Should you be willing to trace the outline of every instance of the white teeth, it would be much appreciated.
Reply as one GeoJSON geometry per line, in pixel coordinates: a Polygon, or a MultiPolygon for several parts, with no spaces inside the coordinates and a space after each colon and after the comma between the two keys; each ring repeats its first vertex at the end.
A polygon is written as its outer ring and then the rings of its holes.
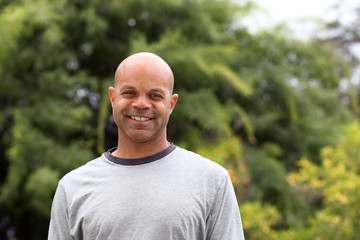
{"type": "Polygon", "coordinates": [[[150,118],[143,117],[131,116],[131,118],[137,121],[145,122],[146,121],[150,120],[150,118]]]}

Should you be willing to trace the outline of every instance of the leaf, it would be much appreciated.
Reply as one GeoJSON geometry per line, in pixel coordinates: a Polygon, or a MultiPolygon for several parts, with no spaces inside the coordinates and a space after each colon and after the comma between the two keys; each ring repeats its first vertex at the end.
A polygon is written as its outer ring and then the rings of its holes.
{"type": "Polygon", "coordinates": [[[224,79],[241,94],[245,95],[243,96],[247,96],[252,95],[253,91],[252,87],[247,84],[235,73],[228,67],[225,65],[218,63],[212,65],[212,68],[216,75],[220,76],[223,80],[224,79]]]}

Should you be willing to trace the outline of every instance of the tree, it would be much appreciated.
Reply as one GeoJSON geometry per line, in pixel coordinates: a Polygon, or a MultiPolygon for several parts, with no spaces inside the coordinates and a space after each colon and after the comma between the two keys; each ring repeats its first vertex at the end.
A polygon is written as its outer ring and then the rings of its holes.
{"type": "Polygon", "coordinates": [[[337,18],[325,23],[325,29],[317,37],[323,42],[331,43],[341,55],[351,63],[353,67],[354,74],[351,81],[345,82],[347,88],[343,89],[344,93],[342,97],[354,114],[360,117],[359,96],[360,62],[359,48],[360,32],[359,26],[360,20],[360,5],[350,11],[349,11],[348,1],[339,2],[333,7],[332,12],[336,14],[337,18]],[[351,21],[345,21],[344,19],[349,20],[350,17],[351,21]]]}
{"type": "Polygon", "coordinates": [[[344,133],[338,141],[337,145],[333,147],[324,147],[321,152],[321,165],[314,165],[309,159],[303,159],[298,163],[300,167],[299,172],[294,172],[289,175],[290,184],[299,188],[301,194],[306,194],[311,201],[315,212],[314,216],[310,217],[308,235],[306,239],[358,239],[360,235],[358,231],[360,220],[360,214],[358,210],[358,205],[360,198],[360,178],[359,174],[360,168],[360,152],[359,148],[360,140],[360,123],[357,121],[346,127],[344,133]],[[320,208],[316,203],[321,201],[320,208]]]}

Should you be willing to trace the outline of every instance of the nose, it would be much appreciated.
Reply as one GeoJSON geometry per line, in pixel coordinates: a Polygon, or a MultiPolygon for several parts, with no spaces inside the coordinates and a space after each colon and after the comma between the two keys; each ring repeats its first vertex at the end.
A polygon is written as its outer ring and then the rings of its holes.
{"type": "Polygon", "coordinates": [[[140,95],[134,100],[133,105],[133,107],[139,109],[149,109],[150,107],[150,103],[148,98],[146,97],[148,96],[140,95]]]}

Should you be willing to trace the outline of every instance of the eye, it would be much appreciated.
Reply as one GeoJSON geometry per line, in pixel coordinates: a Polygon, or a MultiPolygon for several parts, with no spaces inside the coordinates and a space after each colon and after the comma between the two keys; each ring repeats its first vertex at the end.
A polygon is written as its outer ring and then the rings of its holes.
{"type": "Polygon", "coordinates": [[[133,96],[137,94],[135,92],[131,90],[127,90],[127,91],[122,92],[122,95],[129,96],[133,96]]]}
{"type": "Polygon", "coordinates": [[[156,99],[163,99],[163,96],[161,94],[153,93],[149,95],[151,96],[149,97],[156,99]]]}

